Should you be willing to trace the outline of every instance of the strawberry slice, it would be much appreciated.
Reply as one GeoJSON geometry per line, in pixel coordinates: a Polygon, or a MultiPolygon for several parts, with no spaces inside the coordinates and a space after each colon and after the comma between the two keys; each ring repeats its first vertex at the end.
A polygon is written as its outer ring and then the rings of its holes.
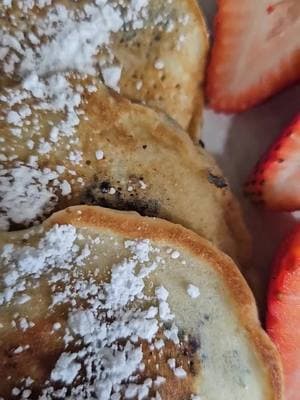
{"type": "Polygon", "coordinates": [[[253,201],[263,203],[268,207],[274,210],[281,211],[291,211],[300,210],[300,113],[293,122],[276,141],[264,157],[258,164],[254,172],[245,187],[245,192],[251,197],[253,201]]]}
{"type": "Polygon", "coordinates": [[[278,91],[300,79],[300,0],[218,0],[218,10],[215,22],[215,40],[208,69],[206,93],[211,107],[218,111],[231,112],[239,112],[249,108],[266,99],[278,91]]]}
{"type": "Polygon", "coordinates": [[[267,331],[277,346],[282,358],[285,383],[286,400],[299,400],[300,396],[300,224],[297,227],[282,245],[275,261],[273,276],[270,284],[268,298],[267,331]]]}

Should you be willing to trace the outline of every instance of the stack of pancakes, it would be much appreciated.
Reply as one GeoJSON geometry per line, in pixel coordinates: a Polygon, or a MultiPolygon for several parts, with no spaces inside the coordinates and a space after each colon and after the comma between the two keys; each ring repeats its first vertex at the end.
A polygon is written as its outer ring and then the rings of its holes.
{"type": "Polygon", "coordinates": [[[7,399],[25,398],[36,399],[187,399],[228,400],[234,399],[269,400],[282,398],[281,369],[275,349],[260,327],[253,297],[238,269],[229,256],[241,267],[246,266],[250,251],[250,241],[240,208],[218,166],[198,143],[203,100],[202,85],[208,44],[206,28],[197,1],[187,0],[17,0],[4,0],[0,5],[0,225],[0,397],[7,399]]]}

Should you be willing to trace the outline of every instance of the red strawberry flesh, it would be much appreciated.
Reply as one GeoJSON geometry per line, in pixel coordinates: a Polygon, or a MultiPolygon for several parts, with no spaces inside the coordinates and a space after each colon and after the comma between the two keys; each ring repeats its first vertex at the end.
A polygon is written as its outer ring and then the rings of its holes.
{"type": "Polygon", "coordinates": [[[207,95],[210,105],[218,111],[231,112],[239,112],[254,106],[288,85],[300,80],[300,0],[292,0],[272,1],[268,0],[218,0],[218,11],[215,22],[215,40],[208,69],[207,80],[207,95]]]}
{"type": "Polygon", "coordinates": [[[289,211],[300,210],[300,113],[290,126],[278,138],[264,157],[258,164],[254,172],[247,183],[245,191],[255,202],[262,202],[269,208],[280,211],[289,211]]]}
{"type": "Polygon", "coordinates": [[[274,267],[274,271],[269,290],[268,302],[267,329],[269,334],[277,346],[282,358],[285,381],[286,400],[299,400],[300,392],[300,224],[283,244],[278,254],[274,267]]]}

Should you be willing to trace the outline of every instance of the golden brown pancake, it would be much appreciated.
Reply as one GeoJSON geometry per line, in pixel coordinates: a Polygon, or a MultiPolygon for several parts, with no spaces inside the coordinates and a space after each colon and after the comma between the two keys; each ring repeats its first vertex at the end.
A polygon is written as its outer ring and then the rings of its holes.
{"type": "Polygon", "coordinates": [[[26,78],[32,72],[44,77],[51,73],[75,71],[94,74],[102,79],[108,85],[127,97],[136,101],[144,102],[167,113],[179,123],[184,129],[188,129],[195,140],[197,139],[203,104],[202,87],[208,44],[206,27],[200,8],[195,0],[144,0],[102,1],[82,0],[74,2],[70,0],[36,1],[31,2],[14,0],[10,3],[5,1],[0,3],[0,86],[6,86],[26,78]]]}
{"type": "Polygon", "coordinates": [[[214,161],[203,149],[196,148],[186,133],[165,115],[143,106],[134,104],[111,91],[95,79],[76,77],[71,78],[60,74],[52,76],[43,81],[36,76],[26,80],[23,85],[2,91],[0,95],[0,134],[2,138],[0,157],[0,221],[2,229],[14,229],[23,227],[42,220],[51,213],[71,205],[92,204],[124,210],[133,210],[147,216],[161,217],[191,229],[208,239],[243,265],[249,256],[249,236],[245,227],[239,205],[233,196],[224,177],[214,161]]]}
{"type": "Polygon", "coordinates": [[[134,213],[115,211],[98,207],[74,207],[54,215],[40,227],[0,235],[0,380],[0,396],[7,400],[18,398],[45,399],[68,398],[125,399],[144,399],[181,400],[194,399],[225,400],[282,400],[282,376],[279,358],[274,346],[260,326],[253,297],[243,278],[232,261],[205,240],[180,226],[161,220],[142,217],[134,213]]]}

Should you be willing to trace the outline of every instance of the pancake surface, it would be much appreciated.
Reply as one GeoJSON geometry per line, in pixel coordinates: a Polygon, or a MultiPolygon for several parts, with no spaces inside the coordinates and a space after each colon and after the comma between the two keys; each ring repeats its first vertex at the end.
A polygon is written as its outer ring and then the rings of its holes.
{"type": "Polygon", "coordinates": [[[29,226],[32,222],[44,219],[47,215],[71,205],[95,204],[118,209],[138,211],[142,215],[161,217],[186,226],[207,238],[242,264],[247,259],[249,252],[249,237],[243,221],[240,209],[218,167],[204,150],[196,148],[186,133],[164,115],[142,106],[134,104],[120,97],[93,78],[70,77],[59,74],[51,76],[45,80],[33,76],[21,86],[3,90],[0,96],[0,134],[2,139],[0,157],[0,223],[2,229],[13,229],[29,226]]]}
{"type": "Polygon", "coordinates": [[[280,366],[275,349],[259,325],[253,297],[242,277],[230,259],[195,234],[181,227],[162,220],[141,217],[133,213],[126,213],[95,207],[75,207],[53,215],[42,227],[0,235],[0,323],[0,394],[5,400],[15,398],[49,399],[60,398],[97,398],[102,400],[132,398],[181,400],[192,399],[227,400],[282,400],[282,382],[280,366]]]}
{"type": "Polygon", "coordinates": [[[104,1],[82,0],[74,2],[70,0],[34,1],[14,1],[1,1],[0,8],[0,86],[7,86],[28,77],[32,72],[44,77],[52,73],[74,71],[92,74],[102,78],[105,83],[130,99],[143,102],[164,111],[172,117],[185,129],[190,128],[191,135],[196,138],[202,111],[202,84],[208,44],[206,28],[199,6],[195,0],[173,0],[169,1],[155,0],[110,0],[104,1]]]}

